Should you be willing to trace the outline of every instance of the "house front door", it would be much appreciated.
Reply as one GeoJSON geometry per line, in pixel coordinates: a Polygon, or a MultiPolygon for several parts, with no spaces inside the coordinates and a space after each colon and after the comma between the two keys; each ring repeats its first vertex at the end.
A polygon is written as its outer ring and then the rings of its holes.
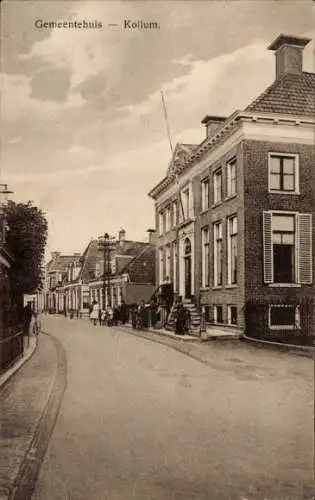
{"type": "Polygon", "coordinates": [[[191,296],[191,256],[187,256],[184,258],[185,266],[185,298],[190,298],[191,296]]]}

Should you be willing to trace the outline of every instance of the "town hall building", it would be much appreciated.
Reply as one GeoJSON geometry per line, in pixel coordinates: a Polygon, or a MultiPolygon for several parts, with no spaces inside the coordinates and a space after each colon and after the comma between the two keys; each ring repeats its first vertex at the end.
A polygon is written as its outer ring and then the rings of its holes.
{"type": "Polygon", "coordinates": [[[169,275],[174,285],[175,295],[183,298],[186,304],[193,304],[210,325],[226,327],[258,337],[280,339],[285,335],[287,340],[308,337],[309,343],[314,335],[314,262],[312,250],[314,246],[314,219],[312,215],[315,197],[315,147],[315,74],[302,71],[303,49],[311,40],[290,35],[281,35],[267,48],[275,53],[276,71],[275,81],[243,111],[237,111],[228,117],[206,115],[202,122],[206,129],[206,138],[200,145],[177,144],[165,177],[148,194],[155,202],[157,237],[157,286],[169,275]]]}

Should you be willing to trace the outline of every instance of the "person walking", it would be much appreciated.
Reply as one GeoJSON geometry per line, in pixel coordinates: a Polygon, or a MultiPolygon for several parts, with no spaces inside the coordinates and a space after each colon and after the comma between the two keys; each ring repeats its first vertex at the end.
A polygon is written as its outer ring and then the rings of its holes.
{"type": "Polygon", "coordinates": [[[106,320],[107,326],[112,326],[113,324],[113,310],[111,306],[109,304],[106,309],[106,320]]]}
{"type": "Polygon", "coordinates": [[[93,322],[94,326],[96,326],[99,319],[99,309],[100,309],[99,305],[96,300],[94,300],[92,306],[92,310],[90,314],[90,318],[93,322]]]}
{"type": "Polygon", "coordinates": [[[28,340],[28,344],[29,346],[30,329],[33,313],[30,301],[26,303],[28,304],[24,307],[23,314],[24,334],[24,336],[26,336],[28,340]]]}

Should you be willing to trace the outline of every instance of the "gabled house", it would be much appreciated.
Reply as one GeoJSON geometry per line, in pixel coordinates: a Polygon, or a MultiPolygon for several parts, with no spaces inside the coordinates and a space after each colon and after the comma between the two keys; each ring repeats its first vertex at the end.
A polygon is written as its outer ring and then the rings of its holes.
{"type": "Polygon", "coordinates": [[[119,305],[123,299],[128,303],[151,297],[153,293],[155,285],[155,269],[152,269],[153,263],[155,267],[155,246],[150,243],[135,241],[126,239],[126,232],[120,229],[118,237],[113,246],[111,254],[109,273],[104,276],[104,253],[100,248],[98,240],[93,240],[87,249],[84,263],[82,265],[82,270],[81,274],[82,282],[88,284],[89,290],[89,301],[97,300],[103,308],[104,304],[119,305]]]}
{"type": "Polygon", "coordinates": [[[155,202],[157,233],[157,284],[161,283],[167,274],[172,279],[176,294],[182,297],[190,308],[192,303],[213,328],[226,328],[256,336],[274,339],[311,342],[315,327],[314,314],[314,221],[312,217],[315,195],[315,150],[314,146],[315,114],[315,74],[302,71],[303,49],[311,40],[290,35],[280,35],[268,48],[276,54],[276,80],[243,111],[236,111],[229,117],[207,115],[201,122],[206,128],[206,138],[187,155],[177,159],[173,157],[166,175],[148,194],[155,202]]]}
{"type": "Polygon", "coordinates": [[[67,255],[63,255],[59,252],[51,252],[51,260],[46,264],[45,283],[45,309],[52,313],[59,312],[63,312],[65,307],[63,291],[64,284],[69,278],[73,277],[79,264],[80,254],[67,255]],[[70,276],[68,272],[72,273],[70,276]]]}

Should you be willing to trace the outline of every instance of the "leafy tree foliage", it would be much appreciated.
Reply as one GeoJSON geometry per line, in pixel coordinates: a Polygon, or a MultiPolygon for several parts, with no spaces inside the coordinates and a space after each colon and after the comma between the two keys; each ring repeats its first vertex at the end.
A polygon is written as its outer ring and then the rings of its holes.
{"type": "Polygon", "coordinates": [[[44,276],[43,271],[43,261],[48,230],[48,225],[44,213],[30,202],[26,203],[17,203],[9,201],[6,211],[7,232],[6,237],[7,247],[13,258],[13,262],[10,271],[10,277],[12,297],[16,304],[21,304],[23,294],[33,293],[37,290],[41,288],[44,276]]]}

